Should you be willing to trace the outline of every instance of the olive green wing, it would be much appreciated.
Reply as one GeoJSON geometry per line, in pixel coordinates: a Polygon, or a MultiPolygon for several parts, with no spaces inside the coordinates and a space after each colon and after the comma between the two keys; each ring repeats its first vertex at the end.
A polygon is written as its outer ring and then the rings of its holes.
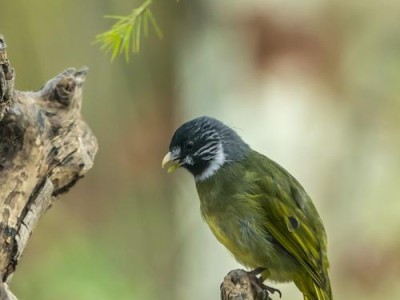
{"type": "Polygon", "coordinates": [[[277,164],[259,153],[255,160],[258,161],[256,184],[260,193],[258,198],[262,207],[263,207],[265,220],[264,225],[266,229],[284,249],[294,257],[319,286],[325,287],[327,279],[326,275],[326,271],[328,267],[328,262],[326,254],[326,236],[324,228],[319,216],[311,200],[299,183],[287,171],[277,164]]]}

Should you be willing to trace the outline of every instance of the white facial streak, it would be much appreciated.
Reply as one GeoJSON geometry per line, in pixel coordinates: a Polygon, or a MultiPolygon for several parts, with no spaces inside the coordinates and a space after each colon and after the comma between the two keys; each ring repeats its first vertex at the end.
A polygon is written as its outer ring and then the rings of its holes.
{"type": "Polygon", "coordinates": [[[214,157],[210,162],[209,166],[199,175],[198,174],[195,178],[196,181],[203,181],[207,179],[216,173],[225,162],[226,161],[225,156],[223,149],[222,143],[219,143],[218,146],[216,153],[214,157]]]}
{"type": "Polygon", "coordinates": [[[173,158],[177,158],[179,157],[181,152],[181,148],[179,147],[174,147],[171,151],[171,155],[173,158]]]}

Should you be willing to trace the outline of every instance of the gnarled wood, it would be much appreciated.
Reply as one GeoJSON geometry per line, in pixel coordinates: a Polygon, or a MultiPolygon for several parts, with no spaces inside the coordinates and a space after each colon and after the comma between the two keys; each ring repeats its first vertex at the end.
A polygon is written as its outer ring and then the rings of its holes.
{"type": "Polygon", "coordinates": [[[14,88],[14,69],[10,66],[9,61],[7,57],[6,48],[7,47],[3,36],[0,33],[0,121],[11,105],[12,101],[12,95],[14,88]]]}
{"type": "Polygon", "coordinates": [[[68,69],[46,83],[39,92],[22,92],[14,90],[15,73],[7,58],[4,39],[0,36],[0,272],[1,278],[0,289],[1,299],[16,299],[10,294],[7,286],[30,236],[38,221],[43,214],[53,203],[58,196],[67,191],[92,167],[97,148],[97,142],[93,134],[82,118],[80,113],[82,98],[82,90],[88,68],[77,70],[73,68],[68,69]]]}
{"type": "Polygon", "coordinates": [[[251,276],[250,273],[240,269],[229,271],[229,273],[224,277],[224,280],[220,287],[221,300],[269,300],[271,299],[266,291],[259,287],[259,282],[256,276],[251,276]]]}

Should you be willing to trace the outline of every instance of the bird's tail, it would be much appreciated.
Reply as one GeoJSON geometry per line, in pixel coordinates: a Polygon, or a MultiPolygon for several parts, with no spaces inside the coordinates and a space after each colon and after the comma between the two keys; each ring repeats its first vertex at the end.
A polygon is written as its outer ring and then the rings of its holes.
{"type": "Polygon", "coordinates": [[[295,281],[296,286],[298,287],[303,294],[304,298],[304,300],[332,300],[332,294],[330,282],[328,276],[325,277],[326,279],[323,285],[320,285],[313,280],[313,279],[308,276],[305,276],[295,281]]]}

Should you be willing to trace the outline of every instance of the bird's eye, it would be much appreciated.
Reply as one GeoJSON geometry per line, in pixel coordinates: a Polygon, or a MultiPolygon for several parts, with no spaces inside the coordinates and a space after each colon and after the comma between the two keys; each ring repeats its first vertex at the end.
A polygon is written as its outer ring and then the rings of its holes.
{"type": "Polygon", "coordinates": [[[184,149],[187,150],[192,150],[194,147],[194,143],[191,141],[187,142],[184,146],[184,149]]]}

